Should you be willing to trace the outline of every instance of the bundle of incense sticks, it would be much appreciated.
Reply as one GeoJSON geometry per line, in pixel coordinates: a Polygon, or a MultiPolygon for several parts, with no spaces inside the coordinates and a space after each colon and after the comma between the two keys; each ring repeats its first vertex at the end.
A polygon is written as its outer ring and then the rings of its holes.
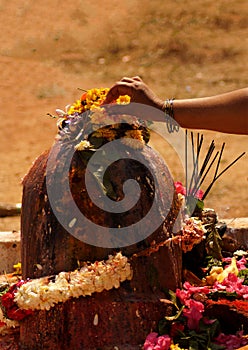
{"type": "Polygon", "coordinates": [[[210,144],[207,152],[203,161],[200,166],[200,157],[204,138],[202,134],[197,133],[197,136],[195,137],[193,132],[190,133],[191,139],[191,148],[193,160],[193,168],[191,176],[188,173],[188,129],[185,132],[185,153],[186,175],[186,197],[195,197],[205,180],[211,169],[215,167],[214,175],[203,195],[202,200],[204,200],[209,193],[216,181],[233,165],[242,157],[245,155],[245,151],[241,154],[233,161],[221,171],[219,173],[219,169],[225,146],[225,143],[223,143],[220,151],[217,151],[214,155],[215,145],[214,139],[210,144]]]}

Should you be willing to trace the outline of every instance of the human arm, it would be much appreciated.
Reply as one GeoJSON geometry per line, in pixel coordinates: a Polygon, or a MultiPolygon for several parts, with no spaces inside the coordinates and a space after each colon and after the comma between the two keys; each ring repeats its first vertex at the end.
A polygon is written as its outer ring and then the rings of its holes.
{"type": "MultiPolygon", "coordinates": [[[[190,99],[178,99],[174,100],[173,104],[174,118],[182,128],[196,129],[204,129],[235,134],[248,134],[248,88],[245,88],[214,96],[190,99]]],[[[110,89],[106,99],[106,104],[111,102],[121,95],[128,94],[131,98],[131,102],[141,103],[152,106],[161,110],[164,110],[164,100],[160,99],[139,77],[132,78],[124,78],[110,89]]]]}

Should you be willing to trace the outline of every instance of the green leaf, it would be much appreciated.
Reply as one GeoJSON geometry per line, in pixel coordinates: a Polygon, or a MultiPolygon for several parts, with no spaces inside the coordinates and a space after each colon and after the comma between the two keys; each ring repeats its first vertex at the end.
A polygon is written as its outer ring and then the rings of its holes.
{"type": "Polygon", "coordinates": [[[215,292],[213,292],[208,294],[208,298],[214,300],[218,300],[220,298],[226,298],[230,300],[234,300],[238,297],[236,292],[217,291],[215,292]]]}
{"type": "Polygon", "coordinates": [[[238,276],[238,277],[243,278],[244,278],[243,282],[241,283],[244,285],[248,285],[248,269],[242,269],[244,270],[240,270],[238,276]]]}
{"type": "Polygon", "coordinates": [[[210,343],[207,348],[207,350],[222,350],[226,349],[226,346],[222,345],[219,345],[214,343],[210,343]]]}
{"type": "Polygon", "coordinates": [[[176,293],[171,290],[168,291],[168,292],[171,302],[175,305],[178,310],[179,308],[177,304],[177,300],[176,293]]]}
{"type": "Polygon", "coordinates": [[[216,318],[213,323],[209,324],[204,323],[203,319],[201,319],[199,323],[200,332],[204,332],[209,335],[209,339],[211,340],[219,333],[220,329],[220,323],[216,318]]]}
{"type": "Polygon", "coordinates": [[[198,199],[196,205],[197,208],[201,210],[205,209],[204,208],[204,202],[202,200],[198,199]]]}
{"type": "Polygon", "coordinates": [[[189,343],[189,350],[198,350],[199,349],[198,342],[194,340],[190,340],[189,343]]]}
{"type": "Polygon", "coordinates": [[[164,318],[165,319],[160,320],[158,324],[158,331],[159,335],[169,334],[170,330],[170,322],[168,321],[164,318]]]}
{"type": "Polygon", "coordinates": [[[211,227],[209,231],[207,236],[206,241],[205,247],[206,247],[207,254],[218,260],[220,260],[222,259],[221,246],[221,242],[222,240],[216,228],[215,227],[211,227]]]}
{"type": "Polygon", "coordinates": [[[183,305],[178,311],[175,315],[171,316],[165,316],[165,319],[168,321],[172,321],[176,320],[180,317],[185,306],[183,305]]]}

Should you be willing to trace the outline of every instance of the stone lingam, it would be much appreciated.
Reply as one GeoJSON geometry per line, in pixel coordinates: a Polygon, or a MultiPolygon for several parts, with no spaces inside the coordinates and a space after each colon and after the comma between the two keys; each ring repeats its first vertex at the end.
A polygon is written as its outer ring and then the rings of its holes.
{"type": "MultiPolygon", "coordinates": [[[[195,164],[189,186],[185,188],[181,182],[174,182],[165,163],[153,149],[147,145],[150,135],[148,125],[133,115],[143,116],[148,113],[153,113],[153,108],[143,109],[127,104],[124,109],[117,104],[129,102],[127,97],[121,97],[114,106],[104,108],[100,105],[106,94],[105,89],[93,89],[84,94],[82,98],[65,111],[57,110],[60,117],[58,124],[59,131],[53,147],[39,156],[24,179],[21,219],[22,264],[16,264],[14,273],[0,276],[0,348],[4,350],[44,349],[131,350],[149,347],[162,339],[168,343],[172,341],[171,347],[194,348],[199,335],[202,350],[218,341],[224,344],[229,336],[241,345],[248,343],[247,338],[240,330],[247,332],[247,263],[246,229],[241,237],[229,235],[226,224],[218,221],[217,215],[213,209],[204,208],[203,200],[212,186],[212,182],[204,193],[197,187],[198,179],[195,175],[195,164]],[[199,312],[196,319],[193,311],[196,306],[199,312]],[[178,326],[184,333],[173,333],[178,326]],[[229,334],[237,330],[237,335],[229,334]]],[[[167,120],[168,131],[172,130],[167,120]]]]}
{"type": "MultiPolygon", "coordinates": [[[[147,145],[149,134],[147,127],[137,120],[127,123],[110,123],[90,132],[86,122],[81,123],[83,117],[78,113],[69,113],[60,123],[60,131],[51,152],[47,151],[37,158],[24,180],[21,222],[22,246],[22,279],[37,279],[47,276],[47,283],[54,281],[59,273],[80,269],[85,263],[97,265],[99,261],[106,260],[119,252],[126,257],[131,273],[124,282],[117,281],[115,288],[95,292],[89,295],[69,299],[42,310],[35,310],[33,314],[22,320],[20,327],[20,349],[91,349],[137,349],[141,347],[147,334],[154,329],[160,319],[173,312],[173,304],[166,299],[166,292],[181,286],[182,264],[182,254],[180,244],[171,240],[177,219],[180,215],[180,205],[169,170],[155,151],[147,145]],[[127,211],[128,203],[123,201],[125,197],[123,183],[131,178],[140,184],[140,194],[138,200],[127,211]],[[88,173],[87,169],[90,159],[106,145],[109,149],[101,154],[100,158],[107,157],[112,163],[107,169],[101,182],[98,178],[102,168],[98,165],[88,173]],[[87,173],[90,188],[96,198],[108,197],[112,202],[121,204],[118,212],[104,210],[95,204],[87,190],[87,173]],[[116,160],[116,155],[122,147],[117,147],[113,140],[120,140],[125,144],[120,159],[116,160]],[[142,229],[150,234],[140,235],[141,228],[134,225],[150,214],[142,229]],[[78,209],[87,220],[77,227],[78,209]],[[115,240],[113,244],[110,228],[116,228],[115,240]],[[87,227],[87,222],[93,222],[98,229],[93,233],[91,223],[87,227]],[[68,181],[71,197],[65,190],[68,181]],[[131,227],[125,237],[123,229],[131,227]],[[76,209],[70,203],[71,198],[76,205],[76,209]],[[154,201],[156,210],[151,210],[154,201]],[[121,233],[118,242],[118,228],[121,233]],[[68,155],[73,148],[71,159],[68,155]],[[97,244],[91,243],[91,237],[97,244]]],[[[81,107],[88,103],[81,98],[81,107]]],[[[85,117],[92,120],[94,113],[85,117]]]]}
{"type": "Polygon", "coordinates": [[[21,224],[22,242],[22,279],[35,279],[47,276],[47,281],[52,282],[59,273],[78,269],[86,262],[93,264],[119,253],[126,257],[129,265],[130,273],[127,279],[110,290],[103,290],[56,304],[44,310],[37,310],[22,321],[20,327],[20,349],[137,349],[141,347],[147,334],[152,331],[161,318],[173,312],[173,304],[165,298],[169,288],[173,290],[181,286],[182,270],[182,253],[179,243],[170,241],[177,219],[180,215],[180,204],[177,194],[174,190],[172,177],[165,164],[154,150],[146,145],[149,139],[149,130],[137,120],[133,124],[119,123],[106,126],[87,134],[87,128],[82,137],[87,135],[87,142],[75,140],[75,136],[83,129],[79,121],[81,117],[77,115],[73,120],[64,119],[60,128],[59,136],[55,142],[52,153],[44,152],[35,162],[23,181],[23,194],[21,224]],[[113,138],[126,141],[124,150],[119,160],[115,160],[105,173],[102,186],[96,173],[101,167],[94,168],[89,176],[90,188],[99,199],[105,194],[114,202],[121,203],[124,197],[123,184],[128,179],[135,179],[140,184],[140,196],[130,210],[126,210],[125,203],[119,213],[106,211],[96,206],[87,192],[86,175],[88,162],[95,153],[100,152],[101,146],[109,144],[108,154],[112,155],[117,152],[113,138]],[[72,235],[71,230],[76,222],[73,211],[68,215],[63,209],[68,203],[68,194],[61,193],[62,183],[68,181],[68,176],[56,176],[66,172],[68,148],[64,147],[66,139],[75,149],[69,163],[69,186],[73,200],[84,216],[100,228],[94,233],[97,244],[89,244],[85,235],[86,226],[76,229],[72,235]],[[102,226],[107,237],[109,228],[124,228],[132,226],[130,233],[136,239],[129,241],[129,235],[122,234],[121,239],[113,244],[110,238],[106,238],[108,243],[102,246],[102,226]],[[144,227],[151,233],[140,240],[140,227],[136,228],[135,223],[152,212],[144,227]],[[57,218],[59,212],[67,219],[68,227],[57,218]],[[49,197],[48,188],[52,189],[53,205],[49,197]],[[150,209],[155,200],[156,207],[155,213],[150,209]],[[95,147],[88,147],[89,143],[95,147]]]}

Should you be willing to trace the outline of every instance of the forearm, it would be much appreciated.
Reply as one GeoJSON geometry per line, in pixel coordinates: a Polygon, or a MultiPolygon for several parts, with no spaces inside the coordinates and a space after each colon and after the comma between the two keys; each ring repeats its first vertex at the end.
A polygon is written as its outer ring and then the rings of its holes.
{"type": "Polygon", "coordinates": [[[174,114],[175,119],[181,127],[192,129],[205,129],[229,133],[244,134],[248,134],[248,88],[238,90],[228,93],[211,97],[191,99],[175,100],[173,104],[174,114]]]}
{"type": "MultiPolygon", "coordinates": [[[[235,134],[248,134],[248,88],[242,89],[216,96],[192,99],[176,99],[173,103],[173,111],[175,119],[181,127],[192,129],[204,129],[235,134]]],[[[115,100],[121,95],[128,94],[131,98],[131,102],[148,105],[164,111],[168,106],[143,82],[141,78],[136,76],[132,78],[125,77],[118,82],[110,89],[106,98],[105,104],[108,104],[115,100]]],[[[153,116],[154,120],[159,121],[165,120],[162,113],[156,116],[153,116]]],[[[142,118],[147,119],[152,117],[144,114],[142,118]]]]}

